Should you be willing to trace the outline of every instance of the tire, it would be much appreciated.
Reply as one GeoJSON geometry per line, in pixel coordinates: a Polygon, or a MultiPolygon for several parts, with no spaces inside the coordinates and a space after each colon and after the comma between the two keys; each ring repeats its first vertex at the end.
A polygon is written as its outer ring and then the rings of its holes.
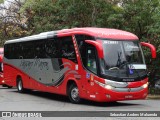
{"type": "Polygon", "coordinates": [[[23,88],[23,83],[21,78],[19,78],[21,77],[17,78],[17,88],[18,92],[22,93],[26,90],[23,88]]]}
{"type": "Polygon", "coordinates": [[[72,103],[76,104],[80,103],[81,100],[79,96],[79,92],[78,88],[76,84],[71,84],[68,89],[68,95],[69,99],[72,103]]]}

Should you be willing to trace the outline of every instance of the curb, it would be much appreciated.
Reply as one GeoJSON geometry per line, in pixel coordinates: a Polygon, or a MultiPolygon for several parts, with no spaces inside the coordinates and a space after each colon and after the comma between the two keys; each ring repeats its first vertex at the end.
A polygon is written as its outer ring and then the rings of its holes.
{"type": "Polygon", "coordinates": [[[148,94],[147,99],[160,99],[160,95],[149,95],[148,94]]]}

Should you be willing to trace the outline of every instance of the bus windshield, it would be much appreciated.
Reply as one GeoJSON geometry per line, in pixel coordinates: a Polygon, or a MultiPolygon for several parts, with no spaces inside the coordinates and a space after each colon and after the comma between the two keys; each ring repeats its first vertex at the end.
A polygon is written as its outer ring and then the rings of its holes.
{"type": "MultiPolygon", "coordinates": [[[[109,76],[114,78],[138,78],[143,76],[146,75],[146,66],[144,60],[143,54],[141,48],[141,47],[138,42],[139,41],[120,41],[106,40],[102,40],[104,54],[104,58],[100,60],[101,72],[104,75],[109,76]]],[[[130,80],[134,81],[134,79],[132,79],[130,80]]]]}

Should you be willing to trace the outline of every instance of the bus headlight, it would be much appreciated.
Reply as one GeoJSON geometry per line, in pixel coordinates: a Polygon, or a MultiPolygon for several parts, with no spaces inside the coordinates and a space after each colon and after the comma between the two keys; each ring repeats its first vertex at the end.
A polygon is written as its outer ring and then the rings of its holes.
{"type": "Polygon", "coordinates": [[[148,82],[141,87],[143,88],[147,88],[148,86],[148,82]]]}
{"type": "Polygon", "coordinates": [[[109,90],[113,89],[114,88],[110,85],[105,84],[95,80],[95,84],[96,83],[100,86],[109,90]]]}
{"type": "Polygon", "coordinates": [[[105,85],[105,88],[111,90],[113,87],[109,85],[105,85]]]}
{"type": "Polygon", "coordinates": [[[3,81],[2,79],[2,83],[5,83],[4,79],[3,81]]]}

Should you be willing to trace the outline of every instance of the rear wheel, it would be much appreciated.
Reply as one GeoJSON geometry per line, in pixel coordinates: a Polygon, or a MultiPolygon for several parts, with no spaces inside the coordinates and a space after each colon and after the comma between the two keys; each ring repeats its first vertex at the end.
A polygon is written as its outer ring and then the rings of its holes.
{"type": "Polygon", "coordinates": [[[78,88],[76,84],[71,84],[69,87],[68,91],[68,95],[69,99],[72,103],[76,103],[74,104],[80,103],[81,100],[79,96],[79,92],[78,88]]]}
{"type": "Polygon", "coordinates": [[[17,78],[17,88],[18,92],[22,93],[23,91],[24,93],[23,83],[21,78],[17,78]]]}

